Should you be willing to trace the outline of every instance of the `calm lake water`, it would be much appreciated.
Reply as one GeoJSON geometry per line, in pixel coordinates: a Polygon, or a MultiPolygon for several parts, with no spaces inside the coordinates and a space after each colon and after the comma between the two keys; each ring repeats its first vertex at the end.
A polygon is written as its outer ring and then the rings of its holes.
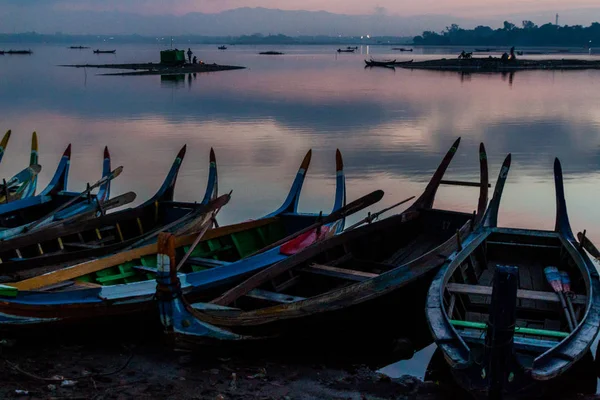
{"type": "MultiPolygon", "coordinates": [[[[482,140],[487,147],[492,183],[506,154],[512,152],[513,159],[498,222],[504,226],[553,229],[555,209],[552,165],[555,156],[563,162],[568,207],[574,231],[587,229],[589,237],[600,241],[600,142],[600,71],[555,72],[551,71],[518,72],[513,75],[487,74],[462,75],[457,73],[363,68],[365,58],[421,59],[445,56],[441,54],[393,53],[389,47],[361,48],[357,54],[335,54],[336,46],[231,46],[224,52],[215,46],[192,46],[199,59],[209,63],[240,65],[248,69],[166,79],[156,76],[98,76],[111,70],[60,68],[58,64],[147,62],[157,61],[162,45],[116,46],[107,44],[104,49],[117,49],[116,55],[94,55],[91,50],[70,50],[62,46],[31,46],[32,56],[0,56],[0,132],[11,128],[14,132],[0,169],[6,178],[27,164],[30,135],[35,129],[39,133],[41,173],[39,189],[47,183],[66,144],[73,143],[73,153],[69,189],[82,191],[86,182],[99,180],[103,146],[109,145],[114,166],[124,165],[124,172],[113,184],[113,195],[132,190],[138,194],[136,204],[148,198],[158,188],[180,146],[189,145],[177,185],[176,200],[200,200],[206,184],[209,148],[214,147],[217,155],[221,193],[233,190],[232,202],[218,214],[222,224],[261,216],[280,206],[305,152],[313,148],[313,156],[300,204],[301,211],[328,211],[333,204],[336,147],[344,156],[349,201],[380,188],[387,194],[375,210],[421,192],[443,155],[458,136],[462,137],[460,148],[446,175],[447,179],[479,180],[477,147],[482,140]],[[258,51],[283,50],[284,56],[260,56],[258,51]]],[[[438,192],[436,207],[470,211],[476,208],[478,189],[445,187],[438,192]]],[[[3,49],[31,47],[30,45],[0,45],[3,49]]],[[[366,214],[348,219],[349,224],[366,214]]]]}

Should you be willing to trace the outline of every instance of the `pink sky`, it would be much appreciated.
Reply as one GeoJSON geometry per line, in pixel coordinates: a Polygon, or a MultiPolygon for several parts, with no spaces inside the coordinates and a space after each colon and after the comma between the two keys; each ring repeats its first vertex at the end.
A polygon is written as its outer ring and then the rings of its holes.
{"type": "MultiPolygon", "coordinates": [[[[436,14],[450,14],[463,17],[503,15],[536,12],[559,12],[566,9],[593,8],[598,7],[598,0],[523,0],[435,0],[382,0],[370,1],[348,0],[204,0],[173,0],[169,1],[159,0],[106,0],[102,1],[92,0],[57,0],[61,7],[82,9],[115,10],[149,14],[184,14],[190,12],[200,12],[213,13],[240,7],[257,7],[276,8],[290,10],[307,10],[314,11],[323,10],[336,13],[349,14],[373,14],[378,7],[384,7],[388,14],[411,15],[436,14]]],[[[591,19],[600,19],[600,12],[596,17],[591,19]]]]}

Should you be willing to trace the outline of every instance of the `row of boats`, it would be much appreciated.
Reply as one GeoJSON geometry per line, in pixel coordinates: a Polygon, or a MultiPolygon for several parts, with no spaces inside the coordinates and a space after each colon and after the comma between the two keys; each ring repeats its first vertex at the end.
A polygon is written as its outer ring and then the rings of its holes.
{"type": "Polygon", "coordinates": [[[0,205],[1,232],[17,229],[0,241],[0,329],[11,330],[96,324],[118,327],[121,320],[157,321],[158,314],[165,333],[177,349],[215,349],[229,346],[246,348],[277,342],[304,346],[334,342],[354,345],[404,338],[419,349],[435,340],[455,381],[477,397],[501,394],[525,397],[543,392],[549,382],[573,368],[588,353],[600,326],[600,280],[588,252],[596,250],[583,232],[577,240],[571,229],[567,213],[560,161],[554,163],[557,208],[556,227],[551,231],[497,228],[497,215],[511,160],[510,154],[505,158],[488,205],[488,159],[482,143],[479,150],[480,183],[443,180],[461,140],[454,141],[423,192],[404,212],[379,220],[379,215],[414,198],[410,198],[370,215],[344,230],[346,217],[378,202],[384,193],[380,189],[347,204],[342,155],[336,152],[336,190],[332,213],[298,213],[298,202],[312,154],[309,150],[281,207],[259,219],[221,227],[217,222],[218,213],[228,202],[232,193],[219,196],[216,159],[211,148],[208,183],[200,202],[188,203],[173,201],[174,187],[185,153],[185,146],[179,153],[158,192],[139,206],[106,214],[110,201],[110,181],[118,175],[119,169],[111,171],[110,157],[106,148],[102,179],[79,194],[66,191],[70,154],[69,145],[49,186],[39,195],[31,195],[0,205]],[[437,189],[444,184],[479,188],[479,197],[474,214],[433,208],[437,189]],[[90,194],[94,187],[100,187],[97,195],[90,194]]]}

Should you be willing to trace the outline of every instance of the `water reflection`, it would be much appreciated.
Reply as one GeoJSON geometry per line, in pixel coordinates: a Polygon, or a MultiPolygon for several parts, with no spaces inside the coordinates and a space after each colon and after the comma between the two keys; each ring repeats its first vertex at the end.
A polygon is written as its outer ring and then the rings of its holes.
{"type": "MultiPolygon", "coordinates": [[[[600,113],[596,106],[600,97],[594,84],[600,81],[599,71],[556,72],[546,71],[519,71],[517,85],[513,74],[460,74],[398,69],[391,71],[364,70],[364,55],[353,54],[331,57],[331,46],[286,47],[285,56],[265,59],[255,47],[238,46],[226,52],[199,46],[197,52],[208,62],[247,66],[245,70],[200,74],[201,86],[192,75],[123,77],[97,76],[97,71],[83,71],[54,67],[58,64],[96,62],[89,54],[51,47],[34,48],[34,58],[0,60],[0,105],[3,109],[0,128],[16,131],[1,167],[14,172],[20,165],[11,156],[26,151],[26,140],[17,136],[40,130],[41,161],[47,164],[40,179],[46,179],[67,141],[74,143],[73,182],[83,183],[98,174],[102,146],[108,143],[116,163],[125,165],[125,175],[114,183],[116,190],[135,190],[140,200],[155,189],[154,181],[163,175],[178,147],[187,142],[190,149],[177,187],[180,199],[195,199],[206,175],[206,159],[210,146],[215,146],[224,189],[234,189],[234,199],[223,215],[228,221],[257,216],[276,206],[286,192],[302,154],[311,147],[315,153],[300,208],[307,210],[330,208],[333,179],[333,153],[338,146],[344,154],[350,198],[380,187],[387,191],[382,207],[419,192],[451,142],[458,136],[464,137],[458,154],[447,175],[455,179],[476,180],[478,173],[477,146],[481,140],[487,145],[492,178],[506,153],[513,152],[513,163],[501,210],[500,223],[527,227],[552,228],[554,211],[552,179],[552,158],[560,156],[565,170],[568,201],[574,229],[587,228],[591,237],[600,233],[596,223],[600,215],[592,201],[600,192],[596,183],[599,175],[600,113]]],[[[470,211],[475,207],[477,194],[465,188],[445,188],[438,193],[438,206],[470,211]]],[[[148,61],[157,58],[158,48],[125,46],[116,50],[115,62],[148,61]]],[[[375,47],[367,50],[376,58],[403,58],[375,47]]]]}

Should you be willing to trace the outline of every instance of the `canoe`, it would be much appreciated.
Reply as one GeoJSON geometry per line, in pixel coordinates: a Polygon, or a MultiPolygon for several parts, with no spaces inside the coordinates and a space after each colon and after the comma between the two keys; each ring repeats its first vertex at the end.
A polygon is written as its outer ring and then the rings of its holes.
{"type": "Polygon", "coordinates": [[[370,60],[365,60],[366,67],[367,66],[373,66],[388,67],[393,66],[396,61],[395,59],[393,60],[389,60],[377,61],[372,59],[370,60]]]}
{"type": "Polygon", "coordinates": [[[218,49],[221,50],[225,50],[228,48],[225,46],[219,46],[218,49]]]}
{"type": "Polygon", "coordinates": [[[18,55],[29,55],[33,53],[31,50],[9,50],[7,51],[2,51],[1,54],[18,55]]]}
{"type": "Polygon", "coordinates": [[[355,51],[355,49],[338,49],[337,52],[340,53],[354,53],[355,51]]]}
{"type": "Polygon", "coordinates": [[[88,49],[91,47],[85,46],[70,46],[69,49],[88,49]]]}
{"type": "Polygon", "coordinates": [[[177,276],[164,265],[158,277],[157,294],[164,330],[178,349],[192,349],[196,346],[241,343],[248,341],[269,341],[273,339],[286,343],[317,339],[321,343],[329,342],[351,344],[357,349],[357,338],[366,345],[372,337],[379,344],[401,337],[410,340],[416,349],[430,343],[423,311],[429,283],[446,257],[457,248],[456,233],[466,234],[482,214],[487,200],[487,158],[482,144],[480,151],[481,183],[471,185],[480,187],[479,215],[433,209],[433,202],[445,172],[456,152],[460,139],[458,139],[447,153],[422,194],[406,211],[383,220],[350,230],[312,246],[256,274],[207,303],[193,303],[177,288],[177,276]],[[190,322],[182,326],[184,320],[190,322]]]}
{"type": "Polygon", "coordinates": [[[527,398],[543,396],[551,386],[554,380],[572,369],[587,354],[600,326],[600,283],[598,274],[588,256],[573,236],[569,221],[564,193],[562,170],[559,159],[555,159],[554,172],[557,208],[555,230],[547,231],[497,227],[497,215],[504,185],[510,166],[510,155],[508,155],[501,170],[494,194],[481,226],[462,241],[462,249],[449,258],[433,281],[428,294],[426,313],[432,334],[456,382],[477,398],[527,398]],[[565,278],[571,279],[569,286],[564,288],[565,278]]]}
{"type": "Polygon", "coordinates": [[[392,48],[392,50],[396,50],[404,52],[411,52],[415,49],[409,48],[411,49],[403,48],[392,48]]]}
{"type": "MultiPolygon", "coordinates": [[[[135,194],[130,192],[110,200],[111,170],[110,154],[105,146],[104,154],[102,180],[105,180],[99,186],[98,193],[93,195],[84,190],[84,195],[78,195],[74,193],[68,194],[62,192],[58,193],[46,190],[40,196],[46,200],[36,204],[28,202],[28,206],[17,208],[23,217],[18,219],[23,225],[14,225],[17,221],[14,213],[10,213],[6,218],[0,217],[0,221],[10,220],[10,227],[0,226],[0,240],[6,240],[33,230],[39,231],[67,220],[70,223],[104,215],[108,210],[125,205],[135,200],[135,194]]],[[[60,166],[55,176],[62,174],[60,166]]],[[[64,158],[68,160],[69,156],[65,154],[64,158]]],[[[61,179],[53,178],[55,182],[61,179]]],[[[70,147],[66,150],[70,153],[70,147]]],[[[68,162],[65,167],[68,169],[68,162]]]]}
{"type": "MultiPolygon", "coordinates": [[[[40,324],[54,325],[70,322],[90,323],[104,317],[131,316],[149,314],[156,321],[156,304],[154,299],[156,288],[155,278],[157,254],[157,244],[153,243],[136,249],[126,251],[11,284],[0,290],[4,297],[0,297],[0,328],[36,326],[40,324]]],[[[265,246],[271,246],[309,226],[319,219],[319,213],[298,213],[298,203],[312,153],[309,151],[303,161],[289,192],[282,206],[262,218],[208,230],[178,273],[181,278],[182,289],[190,298],[209,299],[208,294],[225,286],[238,282],[250,274],[289,256],[280,252],[281,244],[265,251],[265,246]]],[[[336,157],[336,191],[333,211],[337,211],[345,205],[346,192],[342,158],[338,150],[336,157]]],[[[198,236],[198,234],[177,237],[175,245],[178,263],[198,236]]],[[[321,227],[321,235],[312,240],[321,240],[342,230],[344,223],[343,219],[321,227]]],[[[311,244],[310,239],[302,244],[311,244]]]]}
{"type": "Polygon", "coordinates": [[[116,50],[94,50],[93,53],[98,54],[112,54],[116,53],[116,50]]]}
{"type": "MultiPolygon", "coordinates": [[[[3,180],[0,184],[0,204],[5,204],[24,198],[34,196],[37,185],[37,175],[41,170],[41,166],[38,165],[38,142],[36,132],[33,132],[30,156],[29,166],[8,180],[3,180]]],[[[10,130],[5,136],[1,142],[5,144],[2,148],[2,156],[10,135],[10,130]]]]}
{"type": "Polygon", "coordinates": [[[74,264],[78,261],[108,255],[129,247],[138,247],[156,239],[158,232],[162,230],[180,234],[191,233],[202,228],[205,224],[205,215],[221,203],[227,203],[228,195],[217,199],[216,161],[212,150],[209,177],[203,201],[199,203],[173,202],[175,184],[186,149],[185,145],[178,154],[164,182],[154,196],[138,206],[77,223],[64,222],[38,231],[28,232],[13,238],[0,242],[0,257],[2,261],[0,272],[4,281],[14,281],[34,276],[74,264]]]}

